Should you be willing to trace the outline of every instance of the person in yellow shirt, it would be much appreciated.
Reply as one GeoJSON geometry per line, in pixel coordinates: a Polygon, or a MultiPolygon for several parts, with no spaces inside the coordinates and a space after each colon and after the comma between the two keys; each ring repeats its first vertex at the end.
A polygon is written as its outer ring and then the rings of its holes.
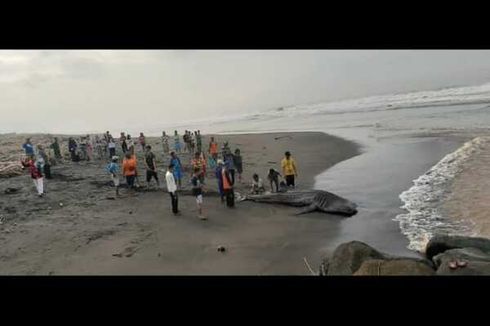
{"type": "Polygon", "coordinates": [[[282,170],[286,181],[286,185],[289,187],[295,187],[295,177],[297,177],[298,176],[296,163],[292,157],[291,158],[291,154],[288,150],[286,153],[285,151],[285,158],[282,159],[281,164],[282,170]]]}

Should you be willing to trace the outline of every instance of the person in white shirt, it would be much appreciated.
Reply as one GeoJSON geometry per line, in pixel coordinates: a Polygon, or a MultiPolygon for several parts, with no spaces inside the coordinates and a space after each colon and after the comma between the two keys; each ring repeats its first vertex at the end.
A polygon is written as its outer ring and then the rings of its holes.
{"type": "Polygon", "coordinates": [[[172,211],[174,215],[178,215],[181,213],[178,209],[178,202],[177,187],[174,176],[173,172],[174,166],[173,164],[170,164],[166,173],[166,179],[167,189],[171,197],[172,211]]]}

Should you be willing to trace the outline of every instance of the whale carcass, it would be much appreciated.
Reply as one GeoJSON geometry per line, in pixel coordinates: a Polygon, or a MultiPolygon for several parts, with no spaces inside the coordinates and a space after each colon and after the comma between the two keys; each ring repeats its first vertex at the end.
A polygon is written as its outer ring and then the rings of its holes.
{"type": "Polygon", "coordinates": [[[315,211],[318,211],[326,213],[350,216],[357,214],[357,206],[355,203],[329,192],[320,190],[305,190],[303,191],[291,191],[275,193],[271,193],[256,195],[247,195],[241,198],[244,200],[248,200],[256,202],[278,204],[282,204],[297,207],[306,207],[297,214],[303,214],[315,211]]]}

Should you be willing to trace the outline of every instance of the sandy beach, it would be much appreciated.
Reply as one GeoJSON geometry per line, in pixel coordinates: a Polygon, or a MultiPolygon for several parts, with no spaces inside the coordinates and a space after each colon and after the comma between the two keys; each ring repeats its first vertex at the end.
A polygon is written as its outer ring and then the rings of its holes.
{"type": "MultiPolygon", "coordinates": [[[[29,174],[0,180],[0,214],[2,221],[0,228],[0,274],[9,275],[310,275],[304,257],[314,269],[326,253],[324,249],[326,241],[336,237],[343,217],[319,213],[295,216],[297,209],[283,206],[245,202],[239,202],[234,210],[223,207],[218,197],[204,196],[204,208],[208,221],[198,220],[194,197],[181,195],[179,204],[183,215],[176,217],[171,214],[170,199],[164,188],[136,192],[136,196],[129,196],[126,189],[121,190],[123,197],[113,201],[114,189],[110,187],[109,177],[105,170],[106,161],[81,162],[76,163],[67,160],[62,164],[51,167],[54,179],[46,181],[47,196],[38,199],[29,174]],[[15,193],[5,194],[7,188],[19,189],[15,193]],[[227,249],[224,253],[216,251],[220,244],[227,249]]],[[[232,149],[240,148],[244,162],[243,184],[237,184],[236,192],[249,191],[252,173],[258,173],[266,182],[266,172],[271,166],[279,170],[284,151],[289,150],[299,165],[298,188],[311,190],[317,175],[336,164],[359,154],[359,147],[356,143],[318,132],[216,135],[218,143],[228,140],[232,149]]],[[[164,157],[159,139],[149,137],[148,141],[156,155],[160,179],[164,181],[162,169],[168,164],[168,157],[164,157]]],[[[20,147],[26,135],[11,135],[7,137],[0,136],[0,146],[8,140],[11,155],[22,155],[20,147]]],[[[208,177],[207,184],[208,189],[216,189],[215,177],[208,177]]],[[[142,153],[138,151],[140,174],[144,173],[142,153]]],[[[189,154],[180,157],[185,166],[190,163],[189,154]]],[[[33,144],[44,138],[40,135],[32,135],[33,144]]],[[[209,139],[207,135],[202,142],[206,148],[209,139]]],[[[190,173],[186,172],[183,185],[187,182],[190,173]]]]}

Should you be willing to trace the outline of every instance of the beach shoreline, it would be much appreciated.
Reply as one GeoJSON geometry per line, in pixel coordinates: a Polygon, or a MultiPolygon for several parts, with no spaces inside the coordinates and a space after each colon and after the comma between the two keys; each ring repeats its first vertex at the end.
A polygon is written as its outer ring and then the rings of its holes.
{"type": "MultiPolygon", "coordinates": [[[[114,192],[107,184],[109,180],[102,162],[67,162],[52,169],[55,179],[47,181],[47,196],[42,199],[36,198],[30,177],[26,175],[2,180],[1,209],[6,221],[0,226],[1,260],[0,274],[58,275],[65,274],[126,274],[231,275],[309,275],[303,260],[306,256],[312,265],[319,263],[324,255],[324,244],[326,239],[334,236],[342,217],[318,213],[314,213],[301,217],[294,216],[295,209],[282,206],[242,202],[232,211],[220,205],[218,198],[205,197],[204,208],[210,219],[204,223],[196,218],[194,198],[182,196],[179,202],[184,215],[177,218],[171,215],[169,195],[161,189],[157,191],[139,192],[137,196],[114,200],[105,199],[114,192]],[[8,187],[21,187],[19,194],[4,195],[3,190],[8,187]],[[226,254],[215,251],[220,244],[227,248],[226,254]]],[[[214,134],[219,142],[229,141],[232,149],[240,148],[244,159],[244,179],[248,184],[237,186],[237,191],[247,192],[253,172],[260,173],[268,190],[265,173],[271,167],[281,170],[279,164],[285,150],[290,150],[299,166],[299,189],[311,189],[315,183],[315,177],[331,167],[360,153],[358,144],[319,132],[287,133],[271,133],[231,135],[214,134]]],[[[156,155],[160,178],[163,182],[161,144],[157,137],[147,137],[156,155]]],[[[210,135],[206,135],[202,145],[205,149],[210,135]]],[[[213,189],[215,181],[211,178],[209,184],[213,189]]],[[[24,139],[19,139],[18,149],[24,139]]],[[[36,143],[36,136],[30,135],[36,143]]],[[[191,159],[184,156],[184,162],[191,159]]]]}

